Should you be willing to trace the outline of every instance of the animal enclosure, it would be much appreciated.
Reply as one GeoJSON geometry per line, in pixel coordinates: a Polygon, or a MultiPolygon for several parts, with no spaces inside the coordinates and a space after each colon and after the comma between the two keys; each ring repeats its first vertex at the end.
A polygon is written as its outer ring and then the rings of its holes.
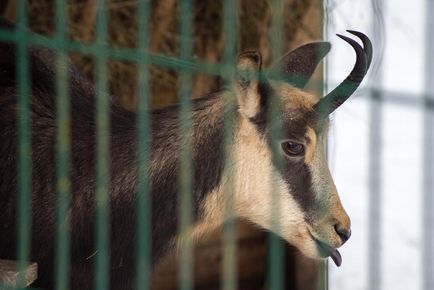
{"type": "MultiPolygon", "coordinates": [[[[136,83],[138,93],[133,94],[125,105],[130,108],[134,107],[138,114],[138,138],[141,150],[137,153],[139,159],[143,159],[149,149],[146,137],[149,132],[149,113],[148,108],[152,95],[154,98],[153,105],[157,107],[169,103],[174,94],[170,79],[161,90],[169,93],[169,98],[159,91],[150,87],[158,82],[158,69],[165,69],[172,73],[177,72],[180,86],[176,86],[175,95],[179,97],[182,114],[189,115],[191,92],[195,95],[212,92],[213,86],[207,85],[207,92],[193,84],[205,85],[204,77],[217,77],[217,83],[232,81],[231,77],[238,52],[247,49],[261,49],[264,62],[270,63],[275,60],[287,50],[305,42],[309,39],[314,40],[320,39],[321,23],[321,7],[313,1],[300,4],[288,2],[285,11],[296,8],[302,11],[294,20],[301,19],[306,26],[298,32],[292,28],[284,34],[282,26],[284,21],[279,8],[282,3],[264,1],[273,17],[267,20],[269,29],[261,33],[261,43],[237,45],[237,28],[238,10],[242,8],[232,1],[220,2],[221,21],[215,25],[220,26],[220,34],[215,45],[218,49],[214,56],[207,51],[197,61],[193,57],[193,29],[193,1],[182,1],[172,13],[182,16],[179,21],[178,51],[169,53],[159,52],[150,54],[146,53],[149,43],[155,36],[150,37],[151,12],[163,8],[148,6],[156,3],[138,3],[136,12],[137,37],[133,47],[121,47],[109,42],[108,28],[111,20],[107,19],[110,3],[95,3],[88,1],[86,20],[95,26],[94,37],[90,39],[76,39],[69,35],[71,25],[67,21],[70,7],[64,2],[59,1],[55,7],[46,7],[54,13],[55,17],[45,19],[57,19],[52,25],[52,36],[46,37],[27,33],[28,27],[37,32],[51,33],[36,25],[42,11],[33,12],[33,6],[26,6],[24,2],[9,1],[10,5],[15,3],[17,28],[16,32],[2,31],[2,39],[9,41],[22,42],[23,47],[47,48],[55,52],[55,62],[59,61],[57,75],[52,81],[56,88],[58,100],[58,144],[56,156],[56,175],[59,181],[71,178],[68,168],[73,162],[70,151],[72,140],[68,140],[68,125],[72,121],[68,113],[71,108],[70,99],[71,89],[66,70],[66,55],[73,57],[82,71],[87,72],[87,76],[95,81],[97,91],[101,94],[95,115],[99,132],[97,148],[98,154],[96,167],[98,172],[96,186],[97,196],[96,230],[98,245],[98,255],[88,254],[90,258],[98,256],[96,275],[97,288],[105,288],[108,282],[107,265],[109,247],[107,243],[109,215],[107,201],[104,197],[107,193],[107,164],[108,160],[107,121],[108,101],[104,97],[108,91],[109,74],[113,72],[108,65],[112,61],[135,63],[135,76],[128,84],[136,83]],[[84,57],[92,59],[93,69],[86,68],[86,63],[79,60],[84,57]],[[318,21],[308,20],[314,16],[318,21]],[[264,47],[264,40],[270,48],[264,47]],[[292,41],[283,43],[285,38],[292,41]],[[157,69],[157,78],[153,75],[157,69]],[[148,82],[149,77],[155,81],[148,82]],[[19,36],[19,28],[23,34],[19,36]]],[[[250,230],[246,237],[259,245],[257,251],[262,254],[252,262],[262,265],[253,280],[258,290],[267,280],[271,281],[270,287],[284,287],[285,282],[283,276],[287,271],[282,265],[299,258],[290,258],[295,254],[282,254],[286,251],[276,237],[270,238],[270,244],[277,244],[267,251],[267,240],[263,234],[258,235],[250,230]],[[266,252],[271,253],[268,259],[266,252]]],[[[226,224],[224,235],[224,244],[220,256],[215,277],[207,289],[219,284],[226,289],[233,289],[240,279],[244,279],[245,289],[252,289],[252,277],[236,270],[234,253],[236,241],[235,225],[233,221],[226,224]]],[[[147,205],[148,180],[138,180],[139,201],[137,242],[144,245],[138,253],[137,261],[142,279],[137,281],[141,288],[150,286],[148,265],[150,252],[149,237],[149,226],[146,222],[151,210],[147,205]]],[[[24,244],[17,244],[17,250],[23,255],[17,260],[28,261],[31,244],[28,238],[31,225],[31,219],[27,208],[36,207],[31,205],[28,199],[31,193],[29,182],[33,173],[27,172],[31,162],[22,152],[21,179],[22,188],[18,188],[22,195],[19,213],[23,237],[18,239],[24,244]]],[[[62,283],[68,284],[70,248],[68,226],[58,224],[56,246],[58,270],[55,274],[60,287],[64,288],[62,283]]],[[[180,185],[182,211],[180,229],[191,223],[189,187],[191,187],[189,164],[190,149],[186,147],[185,157],[181,163],[183,175],[180,185]]],[[[187,290],[191,284],[192,268],[191,257],[189,253],[191,245],[187,244],[176,264],[181,265],[179,279],[176,273],[170,277],[187,290]]],[[[68,217],[68,205],[71,201],[71,186],[67,181],[58,183],[59,198],[56,202],[58,218],[68,217]]],[[[18,82],[17,87],[23,87],[25,91],[19,94],[25,96],[30,89],[31,77],[28,65],[33,62],[29,56],[19,55],[19,45],[17,45],[17,59],[23,59],[23,68],[17,67],[17,73],[22,76],[23,85],[18,82]]],[[[29,123],[25,124],[25,116],[22,123],[20,144],[24,148],[29,145],[29,123]]],[[[305,262],[307,271],[315,275],[316,269],[308,269],[317,262],[305,262]]],[[[26,98],[21,105],[28,108],[30,100],[26,98]]],[[[180,130],[188,130],[189,124],[181,125],[180,130]]],[[[125,103],[123,94],[116,102],[125,103]]],[[[138,168],[145,168],[148,164],[144,161],[138,168]]],[[[309,284],[324,283],[313,279],[309,284]]],[[[296,271],[289,275],[296,277],[296,271]]],[[[130,275],[136,277],[134,270],[130,275]]],[[[6,11],[10,11],[10,7],[6,7],[6,11]]]]}
{"type": "MultiPolygon", "coordinates": [[[[0,84],[9,89],[10,72],[16,75],[17,114],[16,189],[16,231],[7,235],[17,235],[16,252],[17,272],[23,274],[36,244],[32,240],[33,210],[41,205],[31,198],[35,187],[31,178],[45,179],[50,174],[56,176],[52,181],[56,199],[52,201],[54,210],[45,212],[54,223],[53,268],[39,267],[40,278],[52,273],[56,290],[71,288],[70,274],[75,268],[70,259],[81,251],[73,246],[76,215],[69,210],[77,188],[76,176],[83,177],[82,188],[88,187],[86,176],[94,177],[94,200],[87,202],[95,207],[94,218],[78,220],[84,224],[92,224],[96,230],[86,233],[95,244],[93,251],[84,253],[85,259],[95,263],[82,271],[94,271],[93,289],[113,288],[112,273],[118,274],[136,289],[323,289],[339,287],[328,280],[328,268],[332,268],[332,278],[339,272],[325,262],[308,259],[275,235],[267,233],[243,219],[232,219],[236,210],[233,181],[226,184],[222,201],[226,221],[221,229],[194,240],[186,236],[179,239],[178,252],[170,253],[154,265],[155,242],[153,238],[151,219],[152,211],[166,200],[154,204],[150,196],[156,177],[148,173],[148,168],[167,162],[165,155],[161,155],[156,164],[149,155],[158,149],[148,137],[154,134],[156,121],[168,126],[164,108],[177,102],[177,114],[176,135],[180,135],[179,168],[170,169],[177,172],[176,195],[164,195],[177,200],[178,208],[170,208],[165,212],[163,223],[170,224],[180,233],[187,233],[197,216],[195,186],[212,187],[198,176],[219,176],[220,172],[208,169],[224,159],[227,163],[234,160],[230,148],[231,136],[236,135],[237,111],[224,111],[221,136],[210,134],[211,138],[195,140],[188,136],[195,124],[189,116],[196,110],[199,97],[220,89],[229,90],[238,84],[242,91],[249,91],[256,74],[237,75],[246,67],[257,71],[257,55],[253,54],[239,62],[239,52],[255,50],[261,52],[259,64],[265,73],[288,51],[309,42],[327,39],[335,46],[343,45],[351,54],[341,58],[345,65],[345,77],[355,62],[352,47],[333,35],[349,29],[361,30],[374,41],[374,70],[378,69],[377,45],[382,41],[375,35],[382,23],[363,19],[367,23],[372,21],[374,27],[359,29],[354,25],[334,30],[332,15],[337,10],[335,1],[297,1],[285,0],[241,1],[84,1],[20,1],[0,2],[1,14],[16,24],[14,29],[0,29],[0,43],[15,44],[14,60],[1,58],[0,84]],[[35,77],[45,93],[47,87],[56,95],[50,117],[56,122],[40,131],[41,141],[47,135],[56,136],[52,145],[53,157],[42,160],[51,166],[53,172],[45,173],[48,167],[34,168],[31,152],[35,150],[32,135],[34,109],[31,97],[35,77]],[[109,195],[113,189],[110,180],[114,177],[134,194],[134,203],[116,216],[109,195]],[[95,131],[93,149],[77,155],[73,144],[82,137],[76,130],[89,121],[95,131]],[[117,146],[112,144],[111,132],[123,132],[131,113],[134,117],[136,151],[120,144],[132,136],[122,135],[117,146]],[[125,273],[122,269],[128,262],[111,254],[123,246],[134,251],[133,269],[125,273]],[[135,170],[137,177],[130,188],[129,176],[122,175],[125,163],[135,170]],[[95,97],[94,103],[75,104],[76,95],[95,97]],[[75,164],[93,159],[91,152],[96,154],[91,172],[87,166],[70,168],[75,164]],[[201,153],[198,161],[195,144],[210,141],[201,153]],[[117,154],[122,162],[114,168],[110,157],[117,154]],[[112,228],[125,228],[118,237],[111,237],[112,228]],[[113,105],[121,107],[117,119],[112,119],[113,105]],[[89,116],[82,116],[83,124],[77,116],[88,114],[87,106],[96,108],[89,116]],[[197,164],[209,164],[196,173],[197,164]],[[47,76],[47,69],[51,78],[37,79],[39,75],[47,76]],[[134,213],[136,220],[128,220],[129,213],[134,213]],[[222,144],[222,152],[215,148],[217,142],[222,144]],[[111,224],[110,219],[121,220],[120,224],[111,224]],[[127,232],[127,228],[134,228],[134,234],[127,232]],[[111,261],[117,261],[114,270],[111,261]]],[[[381,268],[379,244],[381,233],[374,222],[381,220],[381,204],[375,195],[381,196],[379,167],[381,127],[381,113],[376,109],[384,99],[383,91],[363,89],[356,94],[372,96],[373,108],[370,141],[372,152],[370,172],[372,200],[369,205],[370,235],[369,289],[380,289],[381,268]]],[[[321,65],[310,81],[308,91],[318,96],[324,95],[323,77],[328,79],[326,92],[331,91],[344,77],[336,77],[329,62],[324,75],[321,65]]],[[[282,204],[273,201],[270,229],[278,232],[282,224],[278,218],[282,204]]],[[[427,230],[425,253],[430,254],[431,231],[427,230]]],[[[364,47],[366,52],[367,42],[350,33],[345,33],[364,47]]],[[[270,131],[271,138],[280,136],[282,128],[278,125],[270,131]]],[[[217,116],[211,111],[201,122],[205,124],[217,116]]],[[[18,275],[18,287],[25,284],[25,275],[18,275]]],[[[282,108],[271,104],[271,110],[277,116],[282,108]]],[[[430,278],[426,273],[424,289],[430,289],[430,278]]],[[[429,273],[431,260],[425,259],[424,270],[429,273]]],[[[431,186],[427,177],[427,200],[429,204],[431,186]]],[[[344,242],[350,234],[336,230],[344,242]]],[[[344,256],[343,266],[355,264],[344,256]]],[[[333,258],[338,265],[341,255],[334,253],[333,258]]],[[[342,178],[336,181],[337,188],[347,180],[342,178]]],[[[264,207],[264,201],[257,200],[256,207],[264,207]]],[[[353,152],[346,152],[341,158],[350,158],[353,152]]],[[[372,1],[373,9],[382,10],[377,7],[378,1],[372,1]]],[[[10,214],[6,209],[0,218],[10,214]]],[[[340,126],[338,114],[336,126],[340,126]]]]}

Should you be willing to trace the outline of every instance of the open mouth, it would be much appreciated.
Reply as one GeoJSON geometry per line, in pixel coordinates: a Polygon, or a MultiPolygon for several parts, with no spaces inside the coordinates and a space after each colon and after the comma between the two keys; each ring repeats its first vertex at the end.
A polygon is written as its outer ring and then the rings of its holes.
{"type": "Polygon", "coordinates": [[[338,250],[320,241],[314,237],[312,235],[312,237],[315,241],[319,250],[320,254],[325,258],[330,256],[338,268],[342,263],[342,259],[341,255],[338,250]]]}

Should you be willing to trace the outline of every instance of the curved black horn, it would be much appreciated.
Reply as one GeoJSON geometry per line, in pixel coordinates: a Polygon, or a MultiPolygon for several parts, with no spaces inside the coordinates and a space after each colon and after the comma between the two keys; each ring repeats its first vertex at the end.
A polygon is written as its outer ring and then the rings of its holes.
{"type": "Polygon", "coordinates": [[[332,91],[318,102],[314,107],[315,110],[322,118],[330,114],[351,96],[358,87],[366,74],[372,59],[372,45],[368,37],[362,33],[354,31],[349,32],[359,37],[363,41],[364,49],[357,42],[352,39],[342,35],[337,35],[342,39],[351,45],[355,51],[356,55],[356,62],[351,72],[344,81],[340,84],[332,91]]]}
{"type": "Polygon", "coordinates": [[[367,70],[368,70],[372,61],[373,53],[372,43],[371,42],[369,38],[364,34],[360,32],[352,30],[348,30],[346,31],[360,38],[362,41],[364,48],[364,50],[367,56],[367,70]]]}

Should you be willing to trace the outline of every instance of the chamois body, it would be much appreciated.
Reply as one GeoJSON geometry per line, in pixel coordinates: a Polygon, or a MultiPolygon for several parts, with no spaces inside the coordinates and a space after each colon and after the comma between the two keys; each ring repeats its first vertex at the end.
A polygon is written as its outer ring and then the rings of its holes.
{"type": "MultiPolygon", "coordinates": [[[[331,257],[337,265],[341,265],[341,256],[337,250],[350,236],[350,220],[342,206],[325,159],[325,143],[328,125],[328,115],[339,106],[357,89],[368,69],[372,56],[372,47],[368,38],[359,32],[348,31],[363,40],[363,48],[355,41],[347,37],[339,36],[354,48],[357,58],[353,70],[339,86],[322,99],[301,91],[319,62],[331,50],[328,42],[317,42],[304,45],[285,55],[265,76],[261,77],[261,54],[250,51],[239,54],[237,65],[238,74],[231,87],[193,101],[191,138],[192,149],[193,225],[184,235],[197,237],[222,225],[225,219],[223,202],[227,183],[233,185],[234,216],[243,218],[265,229],[274,231],[309,257],[318,258],[331,257]],[[229,109],[234,117],[229,144],[230,162],[224,163],[222,146],[224,115],[229,109]],[[269,111],[272,104],[281,108],[281,112],[272,116],[269,111]],[[272,226],[273,212],[281,225],[277,231],[272,226]],[[278,138],[269,132],[278,125],[282,130],[278,138]],[[273,211],[275,203],[279,203],[279,212],[273,211]]],[[[54,271],[56,216],[56,95],[55,54],[47,49],[29,48],[31,167],[31,260],[39,264],[39,277],[34,286],[53,289],[54,271]]],[[[68,64],[71,123],[71,201],[70,206],[71,246],[70,289],[91,289],[94,284],[95,251],[95,204],[96,156],[95,89],[72,64],[68,64]]],[[[109,265],[110,289],[134,289],[136,246],[137,178],[137,149],[136,114],[118,106],[110,99],[109,161],[110,253],[109,265]]],[[[148,173],[150,182],[152,265],[182,237],[177,236],[179,165],[180,151],[184,146],[179,135],[180,118],[178,106],[152,111],[150,115],[151,129],[148,173]]],[[[0,42],[0,209],[0,259],[15,259],[16,248],[17,160],[17,88],[14,44],[0,42]]],[[[13,29],[12,25],[0,20],[0,28],[13,29]]]]}
{"type": "MultiPolygon", "coordinates": [[[[32,81],[30,101],[32,162],[32,210],[31,214],[32,226],[31,260],[39,263],[39,278],[35,285],[49,290],[52,286],[55,240],[56,206],[55,157],[56,123],[55,77],[52,53],[48,51],[31,52],[31,77],[32,81]]],[[[71,279],[72,289],[91,289],[95,257],[95,132],[95,89],[74,69],[70,67],[71,129],[71,279]]],[[[110,180],[109,187],[111,240],[110,273],[112,289],[132,289],[132,279],[135,272],[136,192],[137,177],[136,142],[136,115],[120,107],[112,102],[110,106],[110,180]]],[[[177,232],[177,219],[178,157],[180,148],[178,108],[174,106],[163,110],[154,110],[151,115],[152,137],[151,135],[150,178],[152,197],[152,258],[154,263],[167,249],[177,232]]],[[[15,259],[16,247],[16,202],[17,138],[16,134],[17,110],[17,93],[13,70],[3,70],[0,82],[0,135],[3,141],[0,145],[1,158],[0,165],[0,208],[5,209],[0,212],[0,224],[3,237],[0,241],[0,258],[5,259],[15,259]]],[[[207,194],[219,184],[222,168],[221,142],[224,99],[218,93],[193,101],[193,162],[195,170],[193,178],[195,219],[199,217],[201,204],[207,194]]],[[[14,61],[14,54],[6,56],[14,61]]]]}

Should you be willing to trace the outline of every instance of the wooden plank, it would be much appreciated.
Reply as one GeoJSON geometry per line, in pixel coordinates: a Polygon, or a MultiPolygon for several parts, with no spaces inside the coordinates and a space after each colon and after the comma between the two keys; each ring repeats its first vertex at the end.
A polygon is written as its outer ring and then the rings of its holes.
{"type": "MultiPolygon", "coordinates": [[[[0,260],[0,284],[6,285],[12,287],[17,287],[18,282],[18,278],[20,274],[17,270],[17,262],[10,260],[0,260]]],[[[25,270],[24,274],[25,280],[25,286],[29,286],[32,283],[37,279],[37,263],[29,263],[25,270]]]]}

